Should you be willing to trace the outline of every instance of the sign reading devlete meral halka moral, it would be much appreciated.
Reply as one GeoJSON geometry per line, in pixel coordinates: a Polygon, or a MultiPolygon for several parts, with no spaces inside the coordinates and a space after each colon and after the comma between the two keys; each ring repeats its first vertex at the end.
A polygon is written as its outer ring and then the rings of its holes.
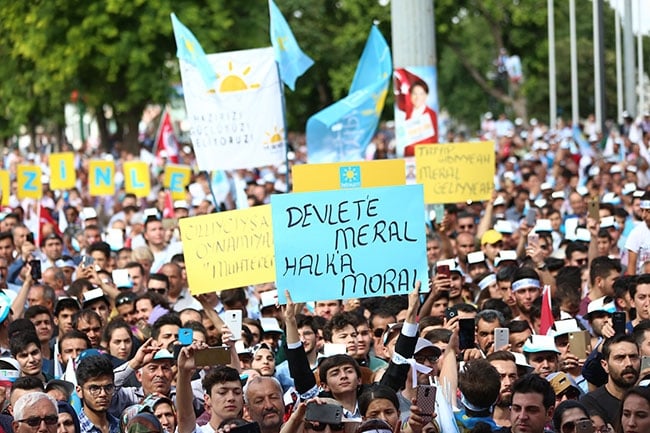
{"type": "Polygon", "coordinates": [[[271,204],[276,266],[276,281],[280,303],[285,302],[284,289],[288,290],[296,302],[405,294],[412,290],[416,281],[421,281],[423,290],[427,289],[427,269],[423,195],[422,185],[354,189],[273,195],[271,204]]]}
{"type": "Polygon", "coordinates": [[[284,120],[280,85],[273,48],[264,48],[206,55],[217,77],[214,88],[207,88],[197,68],[179,58],[184,95],[190,124],[191,137],[199,169],[209,171],[259,167],[285,163],[284,120]]]}

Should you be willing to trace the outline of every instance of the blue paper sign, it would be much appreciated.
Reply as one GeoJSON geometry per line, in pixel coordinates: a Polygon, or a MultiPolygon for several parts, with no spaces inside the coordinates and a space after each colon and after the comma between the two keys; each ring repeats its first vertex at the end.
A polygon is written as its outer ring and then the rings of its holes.
{"type": "Polygon", "coordinates": [[[293,301],[298,302],[409,294],[417,280],[422,282],[421,291],[427,290],[428,275],[424,221],[423,186],[418,184],[405,186],[347,189],[328,191],[272,195],[272,218],[276,263],[276,281],[280,303],[285,303],[284,289],[289,290],[293,301]]]}

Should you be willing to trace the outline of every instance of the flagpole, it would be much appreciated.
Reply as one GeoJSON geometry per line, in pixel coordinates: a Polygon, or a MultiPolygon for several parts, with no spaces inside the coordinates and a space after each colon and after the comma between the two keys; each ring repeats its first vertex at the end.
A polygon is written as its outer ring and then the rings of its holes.
{"type": "Polygon", "coordinates": [[[278,80],[278,84],[280,88],[280,92],[282,108],[282,113],[284,128],[284,148],[286,172],[287,192],[290,192],[292,188],[291,176],[289,164],[288,153],[288,135],[287,131],[286,110],[286,105],[283,82],[281,78],[279,64],[276,59],[276,65],[278,80]]]}
{"type": "Polygon", "coordinates": [[[219,207],[219,203],[217,202],[215,194],[214,194],[212,182],[213,182],[214,171],[209,171],[208,174],[209,175],[209,179],[208,184],[211,196],[215,205],[216,213],[220,213],[219,207]]]}

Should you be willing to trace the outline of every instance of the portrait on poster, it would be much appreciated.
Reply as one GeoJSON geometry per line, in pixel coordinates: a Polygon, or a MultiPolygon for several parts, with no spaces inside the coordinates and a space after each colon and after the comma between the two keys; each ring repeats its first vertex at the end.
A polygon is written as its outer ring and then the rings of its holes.
{"type": "Polygon", "coordinates": [[[400,68],[394,70],[395,113],[397,144],[397,157],[404,157],[414,156],[414,148],[416,144],[438,143],[438,101],[436,83],[436,69],[432,66],[400,68]]]}

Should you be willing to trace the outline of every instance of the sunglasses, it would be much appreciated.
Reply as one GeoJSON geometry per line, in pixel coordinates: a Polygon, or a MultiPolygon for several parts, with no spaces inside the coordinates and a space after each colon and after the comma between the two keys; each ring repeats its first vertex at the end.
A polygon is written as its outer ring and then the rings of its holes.
{"type": "MultiPolygon", "coordinates": [[[[576,422],[571,421],[562,425],[560,429],[562,433],[572,433],[576,431],[576,422]]],[[[582,421],[584,419],[582,419],[578,421],[582,421]]]]}
{"type": "Polygon", "coordinates": [[[341,431],[345,428],[344,427],[343,423],[333,424],[322,423],[318,423],[318,425],[306,421],[304,426],[308,429],[315,431],[324,431],[327,426],[329,425],[331,430],[334,431],[341,431]]]}
{"type": "Polygon", "coordinates": [[[424,364],[424,362],[428,361],[432,364],[434,364],[438,361],[439,357],[434,355],[427,355],[429,356],[423,355],[417,355],[415,356],[414,357],[415,361],[420,364],[424,364]]]}
{"type": "Polygon", "coordinates": [[[167,293],[167,289],[163,288],[147,288],[148,291],[154,292],[159,294],[164,295],[167,293]]]}
{"type": "Polygon", "coordinates": [[[377,328],[373,330],[373,333],[374,337],[379,338],[383,335],[386,330],[385,328],[377,328]]]}
{"type": "Polygon", "coordinates": [[[58,422],[58,415],[48,415],[44,417],[31,417],[15,421],[21,423],[25,423],[31,427],[37,427],[44,421],[46,425],[56,425],[58,422]]]}

